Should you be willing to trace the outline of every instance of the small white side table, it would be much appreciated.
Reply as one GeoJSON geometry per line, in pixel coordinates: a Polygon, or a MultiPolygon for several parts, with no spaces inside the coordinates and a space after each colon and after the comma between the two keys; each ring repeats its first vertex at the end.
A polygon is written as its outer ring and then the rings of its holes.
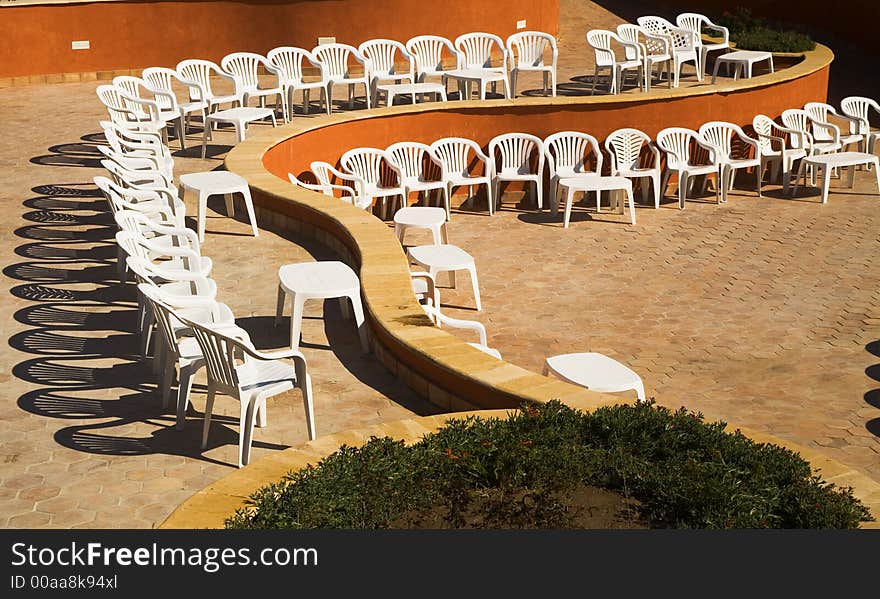
{"type": "Polygon", "coordinates": [[[350,317],[346,300],[350,300],[364,353],[369,353],[369,346],[366,333],[366,328],[361,300],[359,279],[356,273],[344,263],[337,261],[317,262],[297,263],[281,266],[278,272],[279,280],[275,321],[276,327],[280,322],[283,312],[286,294],[291,296],[292,310],[290,333],[290,346],[295,349],[299,347],[304,305],[307,300],[339,298],[343,317],[350,317]]]}
{"type": "Polygon", "coordinates": [[[451,287],[455,287],[455,270],[467,270],[470,275],[477,312],[481,310],[481,302],[478,281],[474,258],[457,246],[446,244],[428,245],[409,247],[408,252],[409,256],[418,264],[427,269],[430,275],[436,279],[436,275],[442,271],[450,272],[451,287]]]}
{"type": "Polygon", "coordinates": [[[639,400],[644,402],[645,398],[644,384],[640,376],[623,364],[603,354],[588,352],[564,354],[546,358],[543,373],[546,377],[551,372],[560,378],[569,382],[598,392],[613,393],[631,390],[635,391],[639,400]]]}
{"type": "Polygon", "coordinates": [[[228,171],[210,171],[206,172],[186,174],[178,178],[180,189],[180,199],[184,199],[186,191],[192,191],[198,194],[198,209],[197,213],[198,233],[200,242],[204,242],[205,234],[205,226],[208,197],[215,195],[224,195],[226,206],[227,216],[231,217],[234,215],[233,194],[241,193],[244,198],[246,208],[254,236],[258,237],[258,230],[251,196],[247,180],[240,176],[228,171]]]}
{"type": "Polygon", "coordinates": [[[797,193],[803,176],[804,185],[806,185],[806,166],[811,165],[822,171],[822,204],[827,203],[828,199],[831,173],[834,169],[850,167],[848,186],[853,187],[856,166],[863,165],[873,165],[873,169],[877,178],[878,192],[880,192],[880,160],[877,155],[858,152],[840,152],[808,156],[802,159],[799,168],[793,193],[797,193]]]}
{"type": "MultiPolygon", "coordinates": [[[[585,174],[577,177],[568,177],[560,179],[559,186],[567,188],[564,218],[564,229],[569,227],[570,218],[574,194],[580,191],[586,193],[592,191],[596,191],[596,199],[597,213],[600,209],[601,191],[609,191],[613,192],[624,191],[629,204],[631,224],[636,225],[636,219],[634,207],[632,181],[626,177],[618,176],[604,176],[596,174],[585,174]]],[[[559,210],[555,201],[551,209],[554,214],[559,210]]],[[[622,215],[624,208],[622,203],[618,203],[622,215]]]]}
{"type": "Polygon", "coordinates": [[[713,71],[712,84],[716,82],[717,75],[720,65],[724,64],[728,75],[732,64],[734,67],[734,80],[738,79],[741,73],[746,78],[751,78],[752,74],[753,66],[756,62],[769,61],[769,69],[772,74],[774,70],[773,57],[771,52],[739,50],[727,53],[716,58],[713,71]]]}
{"type": "Polygon", "coordinates": [[[408,228],[423,229],[428,229],[433,233],[434,244],[448,244],[448,236],[446,222],[446,210],[442,208],[413,206],[399,209],[394,213],[395,232],[402,245],[405,233],[408,228]]]}
{"type": "Polygon", "coordinates": [[[436,82],[423,82],[419,83],[414,83],[386,84],[377,86],[377,93],[384,92],[386,100],[386,106],[393,106],[395,95],[410,95],[412,99],[413,104],[415,104],[418,96],[425,95],[433,95],[436,101],[438,98],[443,101],[447,101],[446,89],[444,85],[436,82]]]}
{"type": "Polygon", "coordinates": [[[238,142],[244,141],[246,128],[248,123],[265,119],[271,118],[273,127],[277,126],[274,110],[269,108],[249,107],[238,107],[219,111],[209,114],[205,120],[202,144],[202,150],[201,157],[205,158],[206,152],[207,140],[211,138],[211,131],[214,123],[228,123],[233,125],[235,130],[238,142]]]}

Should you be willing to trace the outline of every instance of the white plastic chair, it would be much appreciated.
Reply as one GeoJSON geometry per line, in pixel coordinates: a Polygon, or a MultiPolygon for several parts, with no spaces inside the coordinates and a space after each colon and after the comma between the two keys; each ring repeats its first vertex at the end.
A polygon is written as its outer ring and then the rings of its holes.
{"type": "Polygon", "coordinates": [[[146,168],[161,172],[169,181],[173,180],[174,161],[169,149],[162,141],[158,134],[121,127],[111,121],[102,121],[102,131],[108,146],[99,146],[99,151],[112,158],[125,157],[135,159],[146,168]]]}
{"type": "Polygon", "coordinates": [[[797,144],[806,143],[807,155],[812,155],[839,151],[842,147],[839,127],[832,123],[817,121],[811,113],[802,109],[788,109],[782,112],[781,118],[785,126],[800,133],[799,136],[791,137],[790,141],[794,147],[801,147],[797,144]],[[814,137],[814,133],[818,129],[821,133],[819,141],[814,137]]]}
{"type": "Polygon", "coordinates": [[[726,52],[730,49],[730,38],[728,28],[714,24],[707,16],[697,13],[682,13],[676,17],[676,24],[681,28],[695,32],[698,45],[700,49],[700,64],[705,70],[707,63],[708,52],[722,50],[726,52]],[[722,42],[705,42],[702,38],[702,32],[704,28],[713,33],[721,34],[722,42]]]}
{"type": "Polygon", "coordinates": [[[242,98],[237,89],[231,94],[221,95],[216,92],[211,80],[212,76],[226,81],[235,87],[235,78],[215,63],[207,60],[194,59],[180,61],[176,66],[176,70],[182,80],[200,90],[198,97],[190,95],[190,100],[202,99],[208,103],[208,113],[213,112],[225,103],[233,107],[242,104],[242,98]]]}
{"type": "Polygon", "coordinates": [[[143,79],[153,89],[164,93],[156,96],[156,101],[159,106],[160,110],[176,112],[180,115],[177,121],[181,133],[180,138],[181,149],[185,149],[185,137],[191,115],[198,112],[201,116],[204,125],[208,103],[201,95],[201,90],[199,86],[187,82],[180,77],[176,70],[162,67],[146,68],[142,73],[143,79]],[[172,86],[175,80],[189,89],[189,98],[196,98],[186,102],[179,102],[172,86]]]}
{"type": "Polygon", "coordinates": [[[829,116],[844,121],[848,124],[848,133],[843,133],[838,126],[841,149],[846,150],[849,146],[856,145],[859,152],[864,150],[865,136],[857,131],[860,123],[858,118],[839,113],[834,107],[826,103],[816,102],[811,102],[804,105],[804,110],[809,113],[814,122],[812,130],[813,140],[818,142],[827,141],[833,138],[833,134],[829,134],[829,130],[820,123],[831,123],[829,116]]]}
{"type": "Polygon", "coordinates": [[[414,59],[415,67],[414,75],[417,82],[423,82],[429,77],[439,77],[445,81],[444,71],[450,69],[444,69],[443,62],[444,54],[448,55],[452,70],[458,65],[458,53],[451,40],[444,37],[433,35],[420,35],[412,38],[406,42],[405,46],[407,50],[414,59]]]}
{"type": "MultiPolygon", "coordinates": [[[[606,139],[604,144],[611,157],[611,175],[616,176],[621,176],[631,179],[648,178],[652,181],[655,209],[659,207],[661,195],[661,166],[660,153],[647,134],[637,129],[629,128],[622,128],[611,133],[606,139]],[[652,166],[641,166],[643,149],[647,146],[652,156],[652,166]]],[[[643,198],[647,195],[647,187],[643,186],[643,198]]]]}
{"type": "MultiPolygon", "coordinates": [[[[369,77],[371,100],[373,105],[378,105],[378,88],[379,82],[384,80],[396,83],[408,82],[411,84],[415,83],[413,58],[402,43],[388,39],[371,39],[360,44],[358,50],[366,60],[365,67],[369,77]],[[398,55],[407,62],[407,71],[398,71],[396,59],[398,55]]],[[[415,103],[415,92],[412,96],[413,103],[415,103]]]]}
{"type": "Polygon", "coordinates": [[[493,195],[500,206],[501,201],[500,182],[505,181],[532,182],[535,186],[535,199],[538,211],[543,210],[544,144],[540,138],[530,134],[522,133],[510,133],[497,136],[491,139],[488,146],[488,155],[492,161],[493,185],[493,195]]]}
{"type": "Polygon", "coordinates": [[[309,439],[314,440],[316,436],[311,382],[305,358],[298,350],[289,349],[272,352],[263,352],[256,349],[245,334],[232,336],[219,329],[184,318],[183,323],[190,326],[206,363],[208,386],[202,441],[202,449],[206,448],[216,393],[232,396],[240,402],[240,416],[239,467],[249,464],[253,425],[266,426],[266,399],[298,387],[302,392],[309,439]]]}
{"type": "Polygon", "coordinates": [[[227,55],[221,61],[221,68],[234,78],[236,89],[236,94],[241,97],[241,105],[246,108],[251,98],[258,98],[260,107],[265,107],[266,97],[275,96],[275,103],[276,109],[280,108],[286,121],[287,119],[284,100],[284,91],[282,87],[282,75],[280,70],[276,67],[265,57],[256,53],[244,52],[236,52],[227,55]],[[260,87],[259,70],[262,65],[267,73],[275,77],[275,85],[271,87],[260,87]]]}
{"type": "MultiPolygon", "coordinates": [[[[192,273],[208,278],[213,265],[211,258],[201,256],[189,246],[184,244],[174,245],[160,242],[144,237],[137,228],[132,230],[121,230],[117,232],[115,238],[117,243],[131,256],[137,256],[153,264],[162,268],[164,272],[169,274],[172,280],[177,276],[179,272],[192,273]]],[[[182,234],[178,237],[183,238],[182,234]]]]}
{"type": "Polygon", "coordinates": [[[667,154],[666,168],[661,186],[661,194],[665,191],[670,175],[674,172],[679,176],[679,208],[684,210],[688,187],[688,180],[694,176],[715,174],[719,179],[715,183],[716,202],[720,204],[720,163],[717,156],[715,147],[705,142],[697,132],[686,128],[673,127],[661,130],[657,135],[656,142],[659,148],[667,154]],[[693,163],[691,144],[708,151],[710,163],[703,165],[693,163]]]}
{"type": "Polygon", "coordinates": [[[140,124],[160,132],[163,140],[167,143],[167,124],[173,121],[180,136],[182,124],[179,120],[179,113],[169,110],[161,110],[156,97],[167,96],[164,92],[152,90],[142,78],[131,76],[118,76],[113,79],[113,85],[120,90],[123,102],[133,119],[140,124]]]}
{"type": "Polygon", "coordinates": [[[310,165],[310,170],[316,177],[317,185],[305,184],[297,179],[298,184],[313,190],[321,192],[328,196],[336,197],[361,209],[367,209],[373,206],[373,198],[360,196],[359,178],[340,171],[327,162],[321,161],[313,161],[310,165]],[[332,181],[347,181],[348,185],[336,184],[332,181]],[[340,195],[336,196],[337,191],[340,195]]]}
{"type": "Polygon", "coordinates": [[[556,93],[558,49],[555,37],[547,33],[535,31],[522,31],[509,36],[506,43],[508,55],[510,62],[510,76],[511,97],[515,99],[519,72],[541,72],[543,79],[543,91],[545,96],[549,87],[554,97],[556,93]],[[548,48],[550,52],[549,63],[546,55],[548,48]]]}
{"type": "Polygon", "coordinates": [[[851,126],[850,133],[857,133],[864,136],[867,142],[866,147],[866,152],[873,154],[877,142],[880,137],[880,130],[876,129],[872,129],[870,122],[870,112],[873,110],[880,115],[880,104],[876,101],[870,98],[857,96],[851,96],[844,98],[841,102],[841,112],[845,115],[853,118],[857,120],[857,125],[851,126]]]}
{"type": "MultiPolygon", "coordinates": [[[[133,273],[137,282],[151,285],[159,289],[163,301],[176,309],[183,310],[215,309],[217,303],[216,299],[217,287],[216,282],[197,273],[181,270],[169,271],[139,256],[129,254],[123,257],[127,269],[133,273]]],[[[150,345],[154,320],[153,314],[147,308],[139,294],[138,299],[138,329],[142,334],[142,355],[146,356],[150,345]]],[[[154,365],[157,369],[161,361],[160,352],[157,351],[154,365]]]]}
{"type": "Polygon", "coordinates": [[[562,131],[551,135],[544,139],[544,150],[549,172],[550,192],[550,203],[553,214],[557,214],[559,203],[559,181],[564,178],[601,175],[603,158],[598,141],[595,137],[586,133],[574,131],[562,131]],[[596,168],[591,170],[588,163],[592,155],[596,163],[596,168]]]}
{"type": "Polygon", "coordinates": [[[438,171],[442,168],[428,145],[416,142],[399,142],[389,146],[386,151],[398,168],[401,178],[401,183],[404,189],[404,205],[407,205],[410,194],[414,192],[424,193],[435,191],[441,193],[448,220],[450,213],[450,203],[448,195],[448,189],[443,179],[434,179],[429,177],[428,169],[431,165],[435,165],[438,171]]]}
{"type": "Polygon", "coordinates": [[[442,313],[439,308],[431,305],[420,304],[428,316],[432,318],[437,326],[445,325],[451,328],[475,331],[479,336],[479,343],[468,342],[468,345],[499,360],[503,359],[499,351],[488,346],[488,342],[486,330],[484,325],[477,321],[458,319],[450,317],[442,313]]]}
{"type": "Polygon", "coordinates": [[[381,148],[354,148],[346,152],[340,157],[340,165],[344,171],[355,177],[359,196],[372,199],[381,199],[383,218],[388,218],[388,198],[400,197],[402,204],[406,203],[405,191],[402,182],[401,172],[391,156],[381,148]],[[396,184],[387,185],[384,180],[388,174],[383,165],[389,169],[396,180],[396,184]]]}
{"type": "Polygon", "coordinates": [[[354,108],[354,91],[355,85],[362,84],[365,90],[367,108],[371,108],[371,99],[369,78],[366,69],[366,61],[357,48],[346,44],[336,43],[318,45],[312,50],[312,54],[321,67],[326,87],[327,113],[330,114],[331,109],[332,89],[335,84],[343,84],[348,85],[349,97],[349,108],[354,108]],[[352,72],[349,64],[352,59],[364,68],[363,76],[355,76],[352,72]]]}
{"type": "Polygon", "coordinates": [[[480,99],[486,99],[486,83],[492,83],[492,93],[496,93],[496,85],[498,81],[502,82],[505,98],[510,98],[510,85],[508,77],[508,54],[503,40],[496,35],[482,32],[471,32],[457,37],[453,43],[458,53],[458,69],[481,73],[480,88],[480,99]],[[501,65],[493,65],[493,50],[501,56],[501,65]]]}
{"type": "MultiPolygon", "coordinates": [[[[662,73],[665,69],[667,80],[667,86],[671,89],[673,80],[672,71],[672,56],[670,48],[670,41],[668,37],[652,35],[638,25],[626,24],[617,25],[617,33],[619,37],[630,44],[634,44],[640,47],[642,59],[645,63],[645,90],[650,92],[654,68],[657,64],[657,75],[658,80],[662,79],[662,73]]],[[[624,46],[626,59],[635,60],[639,58],[640,53],[629,46],[624,46]]]]}
{"type": "Polygon", "coordinates": [[[756,190],[759,197],[763,194],[761,190],[763,176],[761,152],[757,141],[746,135],[742,128],[735,124],[721,121],[712,121],[704,124],[699,128],[699,133],[704,141],[715,148],[715,156],[721,166],[721,194],[722,202],[726,202],[728,192],[733,186],[736,171],[745,168],[754,168],[756,175],[756,190]],[[735,139],[746,146],[750,146],[747,152],[738,151],[734,146],[735,139]]]}
{"type": "Polygon", "coordinates": [[[329,101],[326,96],[327,88],[323,76],[316,80],[310,81],[305,81],[303,67],[305,61],[320,68],[320,65],[309,51],[301,48],[285,46],[276,48],[267,53],[267,59],[278,71],[280,75],[280,84],[284,93],[286,121],[293,117],[293,96],[295,91],[301,91],[303,103],[303,112],[308,115],[310,111],[310,93],[312,89],[320,89],[320,99],[322,106],[329,101]]]}
{"type": "Polygon", "coordinates": [[[761,169],[763,173],[768,163],[771,167],[771,180],[775,180],[777,173],[781,170],[782,176],[783,192],[788,195],[791,178],[791,173],[795,172],[794,165],[795,161],[804,158],[807,153],[806,149],[807,145],[802,132],[781,126],[768,116],[759,114],[754,117],[752,123],[756,136],[761,158],[761,169]],[[787,141],[787,137],[793,137],[800,138],[796,148],[787,141]]]}
{"type": "Polygon", "coordinates": [[[647,79],[645,62],[641,47],[625,40],[610,30],[589,30],[586,35],[587,43],[593,48],[595,55],[595,66],[591,90],[594,95],[600,70],[610,70],[610,93],[615,94],[621,91],[626,71],[637,70],[637,85],[644,86],[647,79]],[[612,46],[613,41],[625,48],[628,54],[635,54],[634,58],[630,59],[626,57],[619,61],[612,46]]]}
{"type": "Polygon", "coordinates": [[[664,18],[656,16],[645,16],[637,18],[637,23],[649,33],[656,36],[663,36],[668,38],[673,60],[673,72],[674,78],[673,87],[678,87],[683,63],[691,62],[695,65],[697,80],[701,82],[703,77],[703,66],[700,59],[700,53],[698,37],[695,32],[674,25],[664,18]]]}
{"type": "Polygon", "coordinates": [[[242,334],[243,330],[235,326],[233,313],[225,304],[217,303],[213,306],[200,307],[177,310],[165,302],[160,288],[142,282],[137,289],[152,313],[161,340],[165,343],[156,352],[156,359],[165,364],[159,364],[162,375],[160,386],[162,394],[162,406],[167,407],[176,368],[178,374],[178,394],[176,404],[176,427],[179,431],[184,428],[186,410],[190,402],[191,387],[195,374],[206,364],[197,342],[191,335],[191,330],[181,322],[181,317],[187,317],[200,322],[206,322],[230,332],[242,334]]]}
{"type": "Polygon", "coordinates": [[[136,127],[140,125],[137,115],[130,110],[127,94],[120,88],[116,86],[108,84],[97,86],[96,93],[100,101],[107,109],[111,121],[121,126],[128,127],[136,127]]]}
{"type": "Polygon", "coordinates": [[[441,166],[441,180],[445,183],[447,190],[447,197],[451,201],[454,188],[467,185],[469,189],[468,198],[474,197],[474,186],[485,185],[489,212],[490,216],[494,214],[494,203],[492,191],[492,162],[477,143],[472,140],[461,138],[443,138],[432,143],[430,147],[434,155],[441,166]],[[483,167],[483,175],[471,174],[472,156],[474,166],[481,163],[483,167]]]}
{"type": "Polygon", "coordinates": [[[185,211],[185,205],[173,194],[156,189],[127,189],[104,176],[96,176],[92,180],[108,201],[112,212],[115,213],[119,210],[133,210],[143,213],[154,220],[161,222],[175,223],[178,227],[183,227],[185,211]]]}

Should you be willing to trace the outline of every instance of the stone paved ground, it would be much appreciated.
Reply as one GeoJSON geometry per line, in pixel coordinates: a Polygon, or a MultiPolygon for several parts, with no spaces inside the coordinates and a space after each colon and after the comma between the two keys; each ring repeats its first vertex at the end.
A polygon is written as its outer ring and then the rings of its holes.
{"type": "MultiPolygon", "coordinates": [[[[567,232],[545,214],[517,210],[511,199],[493,220],[479,214],[456,214],[451,230],[453,240],[475,254],[480,270],[485,308],[477,317],[488,325],[492,343],[514,362],[535,369],[549,353],[597,350],[624,360],[644,376],[650,393],[665,405],[690,407],[804,443],[826,447],[830,455],[878,476],[879,390],[874,327],[880,323],[877,290],[875,196],[835,192],[829,205],[734,194],[726,207],[689,202],[687,211],[640,209],[635,229],[609,214],[594,222],[579,210],[567,232]]],[[[98,173],[96,123],[103,115],[93,95],[94,83],[0,89],[0,169],[4,173],[0,238],[4,251],[0,335],[9,340],[0,350],[0,527],[149,527],[158,524],[184,498],[230,471],[236,457],[238,428],[233,402],[218,398],[219,413],[207,451],[199,450],[198,434],[205,389],[197,385],[187,430],[175,431],[172,415],[158,406],[153,375],[136,357],[133,290],[114,281],[113,224],[89,180],[98,173]]],[[[352,328],[329,303],[325,321],[317,304],[307,312],[303,348],[314,375],[318,433],[330,433],[433,411],[369,358],[360,356],[352,328]]],[[[214,258],[220,297],[229,304],[261,348],[278,348],[286,343],[286,327],[272,328],[275,270],[281,263],[327,257],[319,247],[264,231],[254,240],[244,222],[223,217],[213,204],[204,251],[214,258]]],[[[564,1],[560,70],[561,93],[582,93],[592,61],[581,38],[585,28],[614,25],[618,19],[596,6],[564,1]]],[[[292,393],[270,401],[269,427],[255,432],[254,458],[306,440],[300,397],[292,393]]],[[[221,132],[208,160],[195,159],[193,150],[175,154],[178,174],[218,167],[232,137],[221,132]]],[[[443,290],[449,313],[473,317],[468,296],[443,290]]],[[[871,191],[862,172],[856,191],[871,191]]]]}

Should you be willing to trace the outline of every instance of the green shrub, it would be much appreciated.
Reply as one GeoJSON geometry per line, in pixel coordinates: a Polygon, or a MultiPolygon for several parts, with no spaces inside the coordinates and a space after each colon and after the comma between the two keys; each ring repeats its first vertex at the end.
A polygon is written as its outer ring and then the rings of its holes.
{"type": "MultiPolygon", "coordinates": [[[[813,475],[809,464],[794,452],[774,445],[755,443],[738,432],[726,432],[723,422],[706,423],[701,416],[682,409],[674,412],[648,403],[601,408],[588,415],[554,402],[525,408],[505,419],[452,419],[441,429],[410,446],[388,438],[374,438],[359,448],[343,447],[313,467],[291,473],[281,481],[261,489],[226,522],[227,528],[383,528],[403,514],[443,507],[453,524],[477,492],[498,497],[528,496],[534,505],[528,526],[566,527],[565,510],[553,502],[558,494],[582,484],[608,489],[638,502],[639,517],[653,527],[692,528],[853,528],[873,517],[848,489],[838,488],[813,475]]],[[[520,510],[499,510],[486,526],[518,527],[524,517],[520,510]]]]}
{"type": "Polygon", "coordinates": [[[747,50],[755,50],[775,52],[801,52],[815,49],[816,44],[809,36],[795,31],[778,29],[769,25],[761,18],[753,16],[750,10],[738,7],[733,13],[726,12],[716,21],[730,30],[731,41],[736,43],[736,49],[747,50]]]}

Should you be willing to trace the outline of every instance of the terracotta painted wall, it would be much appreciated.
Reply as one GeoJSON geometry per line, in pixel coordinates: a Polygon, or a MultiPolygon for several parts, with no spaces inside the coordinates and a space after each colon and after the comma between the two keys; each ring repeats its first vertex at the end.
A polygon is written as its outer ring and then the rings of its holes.
{"type": "Polygon", "coordinates": [[[192,0],[173,2],[113,2],[0,8],[0,77],[63,73],[106,71],[153,66],[173,66],[186,57],[217,60],[232,51],[253,51],[263,53],[282,44],[313,48],[319,36],[335,36],[338,41],[356,45],[369,38],[386,37],[402,40],[421,34],[435,34],[452,37],[468,31],[483,30],[505,37],[516,31],[516,20],[526,19],[528,28],[556,33],[558,28],[558,0],[504,0],[502,8],[496,0],[445,0],[428,3],[409,0],[249,0],[237,2],[192,0]],[[72,40],[90,40],[90,50],[71,50],[72,40]]]}
{"type": "Polygon", "coordinates": [[[461,136],[473,139],[485,146],[494,135],[516,131],[530,133],[543,138],[552,133],[569,129],[586,131],[601,140],[618,127],[637,127],[653,137],[663,128],[673,126],[696,128],[709,120],[725,120],[748,126],[755,114],[762,113],[775,118],[785,109],[812,101],[824,101],[827,95],[828,71],[826,67],[816,72],[794,80],[765,87],[738,91],[645,102],[608,102],[553,105],[542,104],[457,110],[452,109],[410,114],[391,115],[342,123],[307,132],[277,145],[264,155],[263,162],[269,171],[287,181],[287,172],[303,174],[312,160],[322,160],[335,164],[346,149],[363,146],[386,147],[394,142],[406,140],[428,143],[445,136],[461,136]]]}

